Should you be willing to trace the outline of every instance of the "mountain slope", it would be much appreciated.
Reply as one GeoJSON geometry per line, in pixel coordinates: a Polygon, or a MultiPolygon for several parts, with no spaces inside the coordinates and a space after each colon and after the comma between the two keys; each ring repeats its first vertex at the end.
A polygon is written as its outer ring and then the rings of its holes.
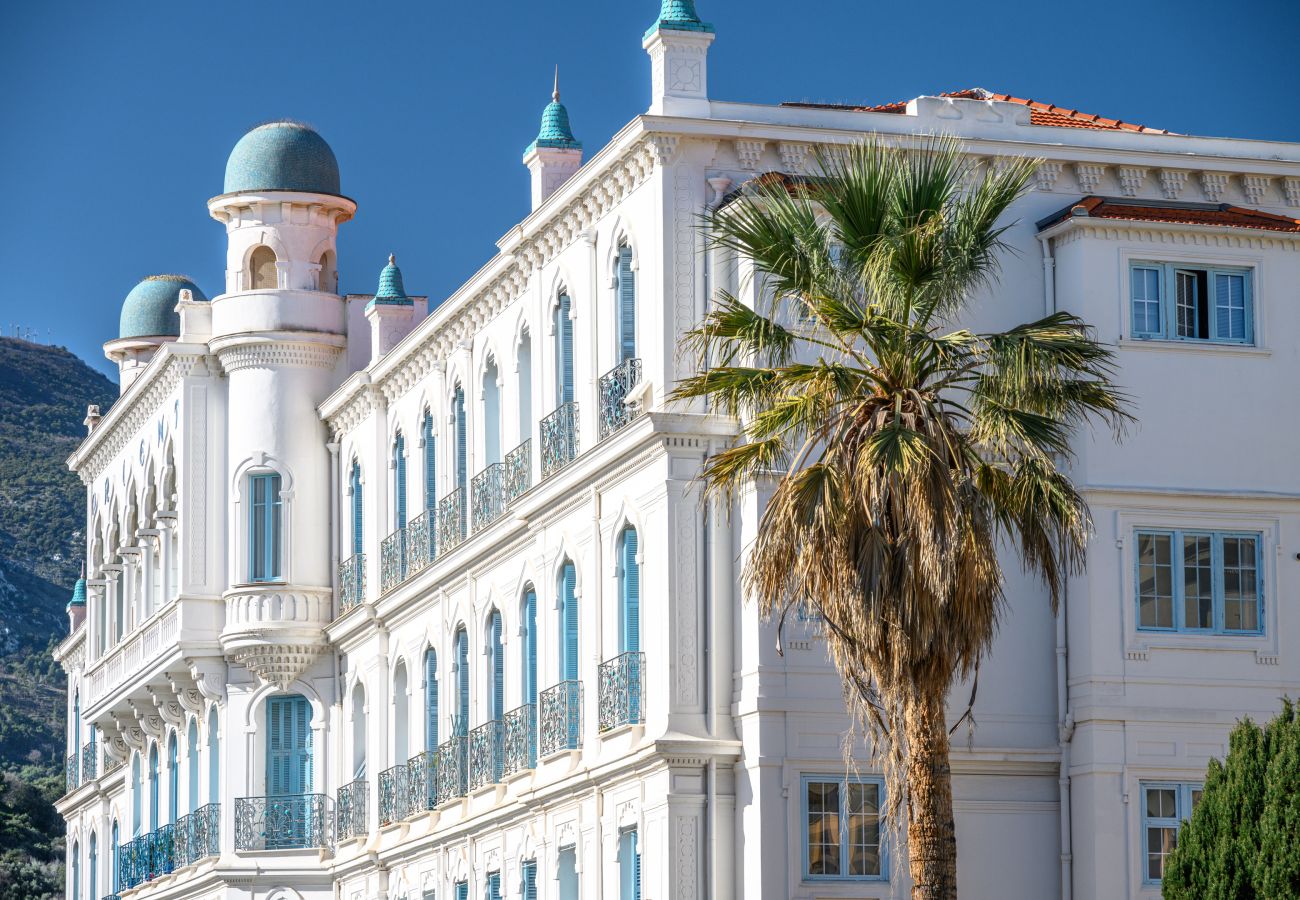
{"type": "Polygon", "coordinates": [[[63,828],[51,802],[63,793],[65,686],[62,672],[49,653],[68,630],[65,606],[84,554],[84,490],[64,462],[85,434],[83,423],[87,404],[99,404],[104,411],[117,395],[117,387],[66,349],[0,337],[0,898],[41,898],[62,896],[63,828]]]}

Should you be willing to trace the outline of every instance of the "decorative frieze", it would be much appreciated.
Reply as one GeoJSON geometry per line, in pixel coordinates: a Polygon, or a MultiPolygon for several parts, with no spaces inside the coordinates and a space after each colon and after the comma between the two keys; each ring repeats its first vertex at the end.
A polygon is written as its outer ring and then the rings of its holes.
{"type": "Polygon", "coordinates": [[[1052,161],[1042,161],[1035,172],[1036,186],[1039,191],[1050,192],[1054,190],[1063,168],[1063,163],[1052,161]]]}
{"type": "Polygon", "coordinates": [[[1080,163],[1074,163],[1074,171],[1079,188],[1084,194],[1091,194],[1096,192],[1100,186],[1106,167],[1100,164],[1080,163]]]}
{"type": "Polygon", "coordinates": [[[1121,166],[1117,169],[1121,192],[1125,197],[1135,197],[1141,188],[1146,178],[1148,171],[1147,167],[1121,166]]]}
{"type": "Polygon", "coordinates": [[[778,143],[778,150],[783,170],[793,174],[802,174],[806,172],[806,163],[813,149],[813,145],[809,143],[783,141],[778,143]]]}
{"type": "Polygon", "coordinates": [[[753,171],[758,169],[767,142],[760,140],[749,140],[737,139],[735,143],[735,149],[740,167],[748,171],[753,171]]]}
{"type": "Polygon", "coordinates": [[[1300,206],[1300,177],[1292,176],[1283,177],[1283,191],[1288,205],[1293,206],[1300,206]]]}
{"type": "Polygon", "coordinates": [[[1176,169],[1160,169],[1159,174],[1159,179],[1162,196],[1167,200],[1177,200],[1185,186],[1189,174],[1186,170],[1176,169]]]}
{"type": "Polygon", "coordinates": [[[1249,203],[1253,205],[1259,205],[1265,202],[1272,179],[1268,176],[1256,175],[1244,175],[1241,179],[1243,191],[1249,203]]]}
{"type": "Polygon", "coordinates": [[[1230,177],[1228,173],[1208,172],[1201,172],[1200,177],[1201,186],[1204,197],[1208,201],[1214,203],[1220,202],[1226,190],[1230,177]]]}

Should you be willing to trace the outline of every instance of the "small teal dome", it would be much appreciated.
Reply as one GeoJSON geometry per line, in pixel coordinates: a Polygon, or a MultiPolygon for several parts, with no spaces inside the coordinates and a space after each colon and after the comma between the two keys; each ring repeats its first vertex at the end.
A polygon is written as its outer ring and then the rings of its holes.
{"type": "Polygon", "coordinates": [[[552,100],[544,109],[537,138],[526,148],[525,155],[536,148],[570,149],[581,150],[582,144],[573,137],[567,110],[560,100],[558,85],[558,67],[557,67],[552,100]]]}
{"type": "Polygon", "coordinates": [[[263,191],[294,191],[341,195],[339,170],[336,158],[331,148],[315,130],[303,124],[290,121],[275,121],[258,126],[243,136],[231,152],[225,170],[224,193],[263,191]]]}
{"type": "Polygon", "coordinates": [[[86,582],[84,577],[80,577],[75,583],[73,593],[68,603],[68,608],[79,606],[85,606],[86,602],[86,582]]]}
{"type": "Polygon", "coordinates": [[[180,328],[179,314],[174,310],[181,290],[189,289],[195,301],[204,301],[208,299],[192,281],[184,276],[171,274],[152,275],[138,283],[128,294],[123,304],[120,317],[119,338],[166,336],[178,336],[180,328]]]}
{"type": "Polygon", "coordinates": [[[659,29],[703,32],[710,33],[714,32],[714,28],[711,24],[703,23],[696,12],[694,0],[662,0],[661,10],[658,20],[647,32],[647,36],[659,29]]]}
{"type": "Polygon", "coordinates": [[[378,288],[376,293],[369,305],[381,304],[386,305],[413,305],[413,301],[405,293],[402,275],[400,269],[396,266],[394,255],[390,254],[387,264],[381,272],[378,288]]]}

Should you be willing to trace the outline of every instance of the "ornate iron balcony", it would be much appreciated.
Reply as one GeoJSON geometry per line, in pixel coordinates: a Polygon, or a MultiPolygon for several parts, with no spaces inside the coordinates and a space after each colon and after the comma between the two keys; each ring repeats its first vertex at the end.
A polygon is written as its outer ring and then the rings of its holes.
{"type": "Polygon", "coordinates": [[[541,758],[560,751],[577,749],[582,746],[581,724],[582,716],[582,686],[580,681],[563,681],[542,692],[539,698],[540,708],[539,750],[541,758]]]}
{"type": "Polygon", "coordinates": [[[341,842],[352,838],[365,836],[368,832],[367,821],[368,793],[368,783],[363,777],[340,787],[338,791],[335,812],[335,831],[336,839],[341,842]]]}
{"type": "Polygon", "coordinates": [[[70,793],[76,789],[80,784],[79,775],[79,761],[80,757],[78,752],[75,751],[67,755],[65,765],[65,792],[70,793]]]}
{"type": "Polygon", "coordinates": [[[358,553],[339,564],[339,610],[340,614],[364,602],[365,597],[366,581],[365,553],[358,553]]]}
{"type": "Polygon", "coordinates": [[[641,412],[640,404],[627,404],[626,397],[640,383],[642,374],[642,361],[634,358],[623,361],[600,378],[598,384],[599,409],[598,437],[601,441],[635,419],[641,412]]]}
{"type": "Polygon", "coordinates": [[[407,797],[407,765],[403,763],[379,773],[378,779],[379,823],[382,826],[405,819],[406,813],[405,805],[407,797]]]}
{"type": "Polygon", "coordinates": [[[219,829],[220,807],[216,802],[204,806],[178,819],[174,831],[174,863],[177,868],[193,864],[204,858],[219,855],[219,829]]]}
{"type": "Polygon", "coordinates": [[[381,543],[381,593],[385,593],[403,582],[406,577],[406,528],[401,528],[388,535],[381,543]]]}
{"type": "Polygon", "coordinates": [[[536,704],[528,704],[507,712],[503,719],[502,758],[502,772],[504,776],[534,768],[536,764],[536,730],[537,708],[536,704]]]}
{"type": "Polygon", "coordinates": [[[465,538],[465,493],[463,488],[457,488],[438,502],[436,542],[440,552],[445,552],[458,545],[465,538]]]}
{"type": "Polygon", "coordinates": [[[268,797],[237,798],[235,810],[235,850],[242,851],[331,848],[333,819],[330,797],[320,794],[302,794],[268,797]]]}
{"type": "Polygon", "coordinates": [[[540,422],[542,479],[546,478],[576,458],[579,452],[578,431],[578,405],[576,401],[571,401],[560,406],[540,422]]]}
{"type": "Polygon", "coordinates": [[[149,858],[150,858],[148,880],[170,874],[175,870],[174,838],[175,826],[171,824],[162,826],[148,836],[149,858]]]}
{"type": "Polygon", "coordinates": [[[121,846],[118,856],[118,881],[119,889],[127,889],[135,887],[148,880],[149,864],[149,847],[147,836],[141,836],[121,846]]]}
{"type": "Polygon", "coordinates": [[[602,732],[624,725],[644,722],[642,700],[645,662],[643,652],[627,652],[601,664],[598,673],[599,698],[598,703],[598,728],[602,732]]]}
{"type": "Polygon", "coordinates": [[[454,737],[440,745],[438,752],[436,801],[440,804],[466,794],[468,781],[468,737],[462,734],[454,737]]]}
{"type": "Polygon", "coordinates": [[[504,514],[506,506],[504,487],[505,466],[501,463],[495,463],[488,466],[474,477],[471,483],[472,505],[472,532],[477,533],[504,514]]]}
{"type": "Polygon", "coordinates": [[[469,777],[469,786],[471,790],[500,781],[502,769],[502,722],[498,719],[489,721],[470,732],[469,739],[470,754],[469,777]]]}
{"type": "Polygon", "coordinates": [[[407,794],[405,805],[407,818],[431,809],[437,805],[437,787],[438,755],[437,751],[423,751],[407,761],[407,794]]]}
{"type": "Polygon", "coordinates": [[[433,510],[426,510],[407,524],[407,560],[408,576],[416,574],[429,566],[435,558],[436,532],[435,522],[436,514],[433,510]]]}
{"type": "Polygon", "coordinates": [[[81,750],[80,771],[80,782],[84,783],[96,777],[99,758],[99,750],[97,741],[91,741],[83,746],[81,750]]]}
{"type": "Polygon", "coordinates": [[[531,487],[531,439],[526,439],[506,455],[504,462],[504,487],[505,501],[507,506],[531,487]]]}

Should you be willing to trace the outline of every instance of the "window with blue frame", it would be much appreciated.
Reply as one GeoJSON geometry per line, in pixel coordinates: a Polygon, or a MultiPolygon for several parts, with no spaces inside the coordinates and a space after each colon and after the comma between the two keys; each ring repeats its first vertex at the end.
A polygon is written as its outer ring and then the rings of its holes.
{"type": "Polygon", "coordinates": [[[487,873],[485,896],[485,900],[502,900],[501,889],[501,873],[499,871],[487,873]]]}
{"type": "Polygon", "coordinates": [[[454,887],[456,900],[468,900],[469,886],[467,881],[456,881],[454,887]]]}
{"type": "Polygon", "coordinates": [[[538,900],[537,885],[537,860],[526,860],[521,863],[521,878],[520,895],[523,900],[538,900]]]}
{"type": "Polygon", "coordinates": [[[1140,261],[1130,264],[1131,334],[1132,338],[1254,344],[1253,271],[1244,268],[1196,266],[1153,261],[1140,261]]]}
{"type": "Polygon", "coordinates": [[[1136,573],[1137,621],[1138,629],[1189,633],[1260,634],[1263,628],[1262,536],[1258,533],[1141,529],[1136,532],[1136,573]]]}
{"type": "Polygon", "coordinates": [[[811,880],[863,880],[884,879],[886,875],[882,842],[882,823],[881,810],[884,797],[883,778],[840,776],[804,776],[802,780],[802,811],[804,831],[804,878],[811,880]]]}
{"type": "Polygon", "coordinates": [[[257,582],[273,581],[281,578],[281,545],[282,523],[281,479],[279,473],[260,473],[249,476],[249,573],[250,581],[257,582]]]}
{"type": "Polygon", "coordinates": [[[1192,811],[1200,799],[1202,787],[1199,783],[1144,783],[1142,785],[1142,812],[1143,822],[1142,835],[1144,859],[1143,878],[1145,883],[1159,883],[1163,877],[1166,861],[1176,846],[1178,833],[1183,823],[1190,818],[1192,811]]]}
{"type": "Polygon", "coordinates": [[[620,887],[619,896],[620,900],[641,900],[641,857],[636,828],[620,831],[618,849],[619,877],[620,887]]]}
{"type": "Polygon", "coordinates": [[[557,857],[557,870],[556,874],[559,900],[580,900],[580,886],[576,864],[576,847],[572,845],[560,847],[557,857]]]}

